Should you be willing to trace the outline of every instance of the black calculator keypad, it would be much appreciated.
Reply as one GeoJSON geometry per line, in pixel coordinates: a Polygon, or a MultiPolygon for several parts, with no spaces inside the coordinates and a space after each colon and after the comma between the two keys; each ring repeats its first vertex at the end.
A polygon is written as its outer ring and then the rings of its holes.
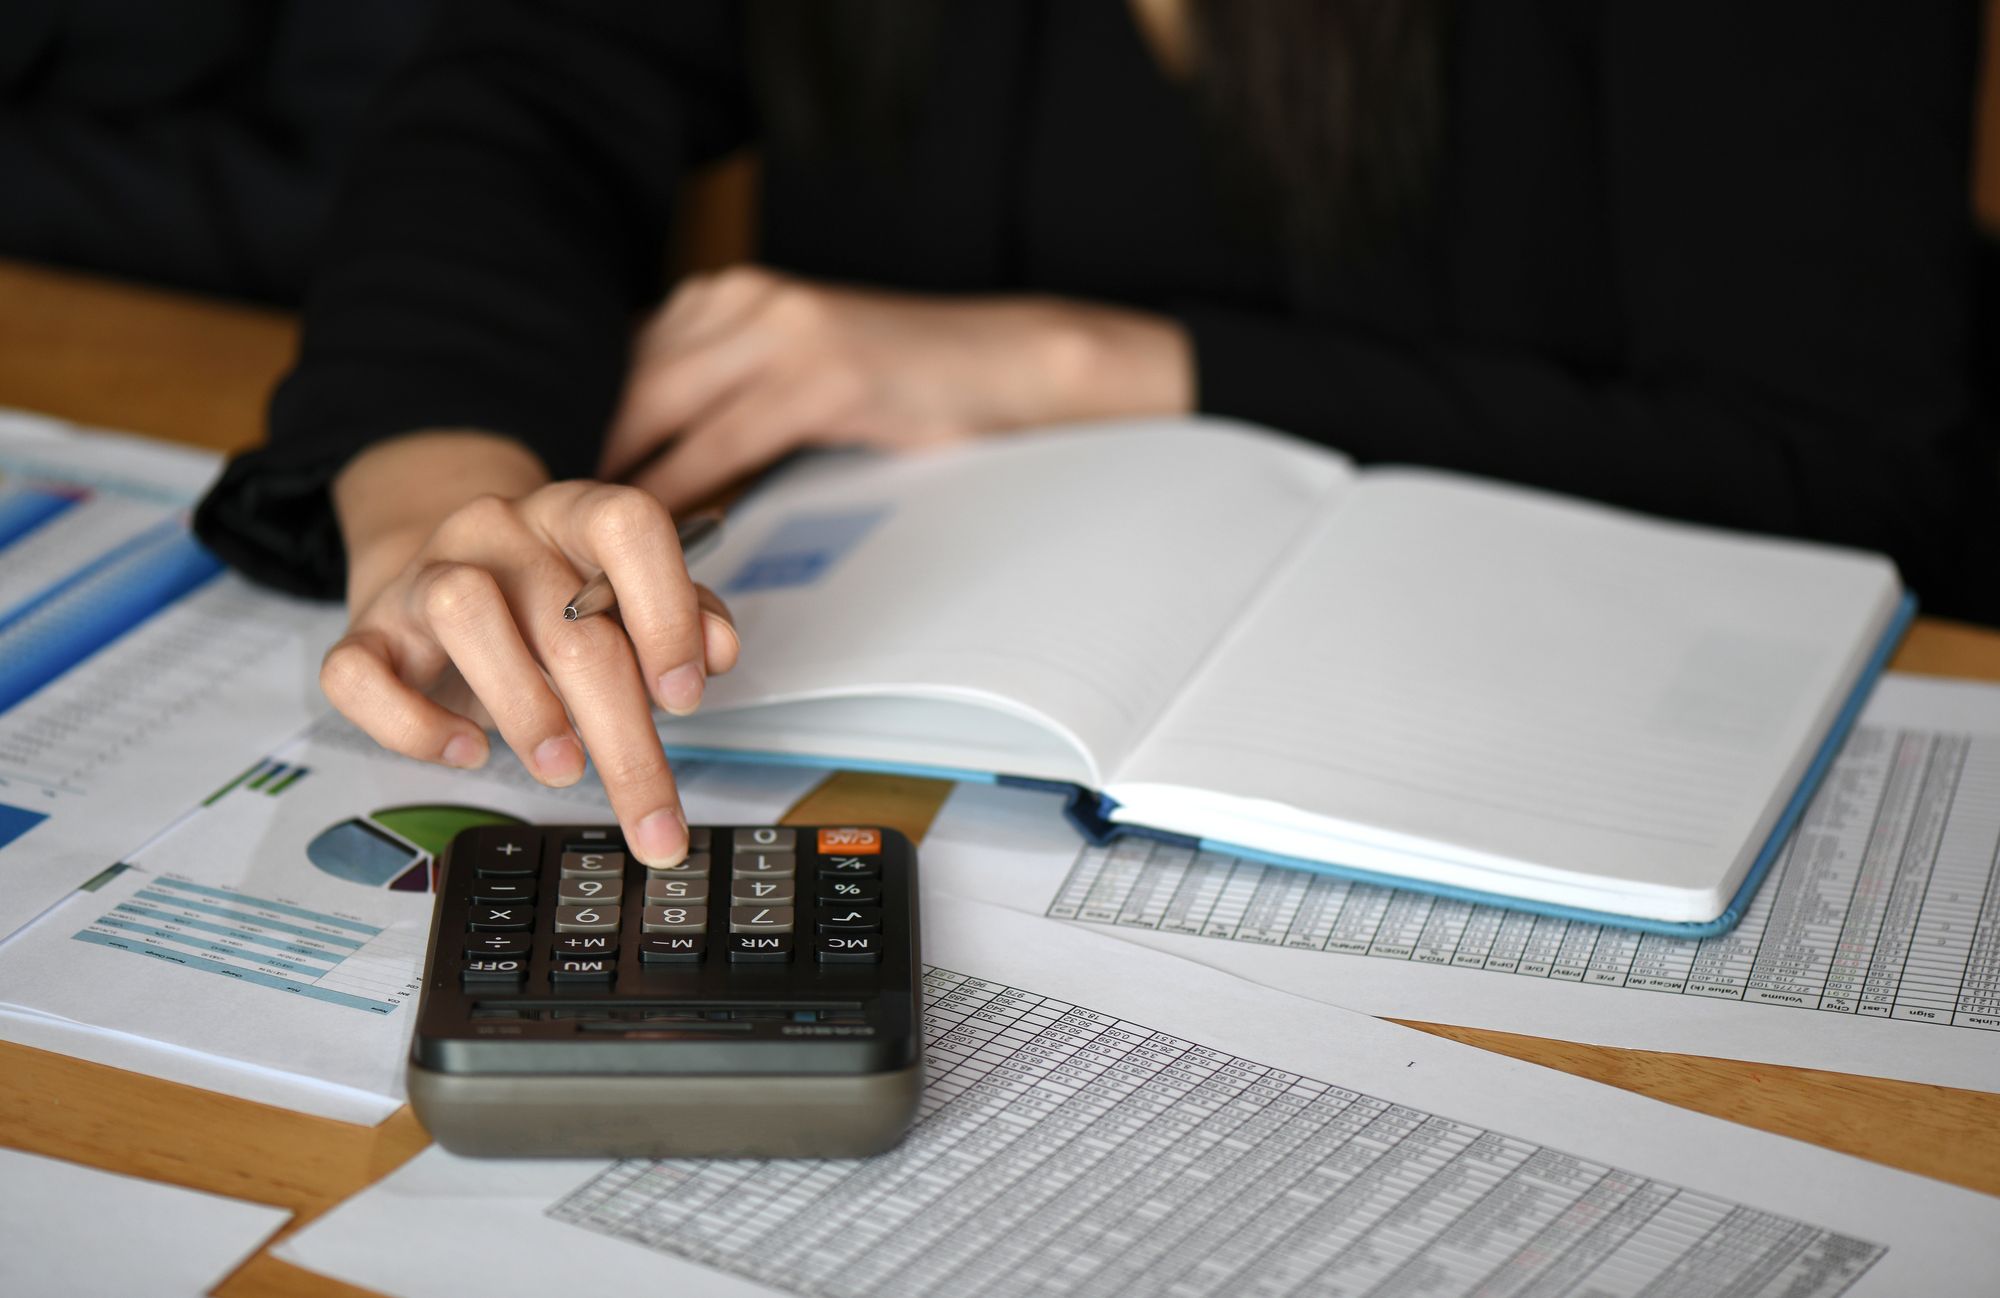
{"type": "MultiPolygon", "coordinates": [[[[627,853],[616,829],[486,830],[444,883],[470,901],[449,955],[467,992],[511,989],[527,997],[632,987],[632,980],[675,976],[674,971],[713,969],[724,979],[736,967],[796,966],[805,977],[814,967],[880,964],[898,928],[885,933],[884,835],[875,829],[756,826],[719,830],[694,826],[689,857],[669,868],[649,868],[627,853]]],[[[523,1010],[529,1018],[575,1017],[569,1009],[523,1010]]],[[[897,888],[906,890],[914,881],[898,875],[897,888]]]]}

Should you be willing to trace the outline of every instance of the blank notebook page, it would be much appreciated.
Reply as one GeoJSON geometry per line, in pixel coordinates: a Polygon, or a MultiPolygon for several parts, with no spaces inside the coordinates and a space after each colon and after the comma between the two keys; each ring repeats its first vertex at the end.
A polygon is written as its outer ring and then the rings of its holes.
{"type": "Polygon", "coordinates": [[[1738,848],[1803,773],[1802,745],[1842,701],[1831,694],[1874,646],[1871,618],[1885,620],[1897,597],[1893,568],[1875,556],[1730,537],[1437,473],[1374,470],[1344,498],[1123,770],[1117,781],[1199,787],[1380,828],[1382,839],[1456,844],[1485,867],[1534,876],[1603,875],[1609,887],[1711,887],[1741,854],[1738,848]]]}

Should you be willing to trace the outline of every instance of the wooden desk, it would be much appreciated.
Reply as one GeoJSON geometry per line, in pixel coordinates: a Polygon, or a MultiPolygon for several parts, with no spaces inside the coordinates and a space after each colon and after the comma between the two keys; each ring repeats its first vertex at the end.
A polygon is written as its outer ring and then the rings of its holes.
{"type": "MultiPolygon", "coordinates": [[[[223,449],[248,445],[259,436],[263,400],[293,348],[293,323],[279,314],[0,263],[0,403],[223,449]]],[[[101,1167],[285,1207],[302,1223],[376,1180],[420,1150],[426,1139],[406,1108],[374,1130],[308,1117],[0,1042],[0,1143],[101,1167]]],[[[1588,1046],[1467,1028],[1412,1022],[1415,1028],[1639,1092],[1674,1104],[2000,1195],[2000,1095],[1766,1065],[1588,1046]]],[[[796,820],[878,820],[922,836],[947,787],[930,780],[844,775],[833,777],[792,811],[796,820]]],[[[2000,633],[1925,618],[1892,664],[1898,670],[2000,681],[2000,633]]],[[[360,1292],[288,1266],[265,1253],[254,1258],[217,1291],[226,1295],[328,1295],[360,1292]]]]}

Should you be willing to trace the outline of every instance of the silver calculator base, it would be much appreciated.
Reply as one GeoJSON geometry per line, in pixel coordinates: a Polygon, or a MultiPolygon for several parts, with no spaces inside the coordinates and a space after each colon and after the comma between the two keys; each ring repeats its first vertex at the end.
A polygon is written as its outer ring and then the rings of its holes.
{"type": "Polygon", "coordinates": [[[863,1075],[763,1076],[470,1075],[438,1072],[411,1062],[407,1077],[411,1105],[437,1144],[456,1154],[492,1157],[712,1157],[844,1158],[872,1155],[894,1147],[914,1119],[922,1091],[921,1067],[863,1075]]]}

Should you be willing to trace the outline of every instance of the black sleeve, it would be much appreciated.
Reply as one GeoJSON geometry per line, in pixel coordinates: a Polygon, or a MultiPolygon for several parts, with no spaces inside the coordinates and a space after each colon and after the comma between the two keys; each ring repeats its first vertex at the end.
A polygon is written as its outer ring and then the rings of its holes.
{"type": "Polygon", "coordinates": [[[423,29],[425,6],[412,0],[361,0],[332,7],[303,0],[190,0],[167,7],[138,0],[27,1],[0,7],[0,173],[7,178],[6,200],[0,203],[0,252],[207,292],[295,305],[303,287],[308,247],[332,197],[338,166],[362,105],[423,29]]]}
{"type": "Polygon", "coordinates": [[[1519,481],[1672,516],[1866,546],[1893,554],[1927,606],[1957,609],[1967,567],[1997,587],[1994,472],[1973,399],[1969,325],[1972,234],[1967,193],[1968,125],[1975,28],[1972,5],[1814,5],[1807,22],[1771,22],[1761,6],[1725,6],[1716,22],[1685,22],[1680,6],[1606,5],[1598,50],[1601,153],[1625,354],[1608,372],[1584,373],[1536,354],[1493,346],[1406,346],[1198,304],[1180,312],[1194,340],[1201,407],[1300,432],[1366,460],[1420,463],[1519,481]]]}
{"type": "Polygon", "coordinates": [[[269,446],[234,459],[196,515],[202,540],[251,576],[304,594],[339,596],[346,566],[327,490],[333,475],[362,447],[386,437],[425,427],[474,427],[519,438],[560,477],[588,472],[618,393],[634,315],[660,293],[667,223],[677,176],[740,145],[750,130],[736,7],[725,0],[619,1],[462,0],[446,6],[418,55],[374,107],[320,255],[305,310],[301,357],[272,400],[269,446]]]}

